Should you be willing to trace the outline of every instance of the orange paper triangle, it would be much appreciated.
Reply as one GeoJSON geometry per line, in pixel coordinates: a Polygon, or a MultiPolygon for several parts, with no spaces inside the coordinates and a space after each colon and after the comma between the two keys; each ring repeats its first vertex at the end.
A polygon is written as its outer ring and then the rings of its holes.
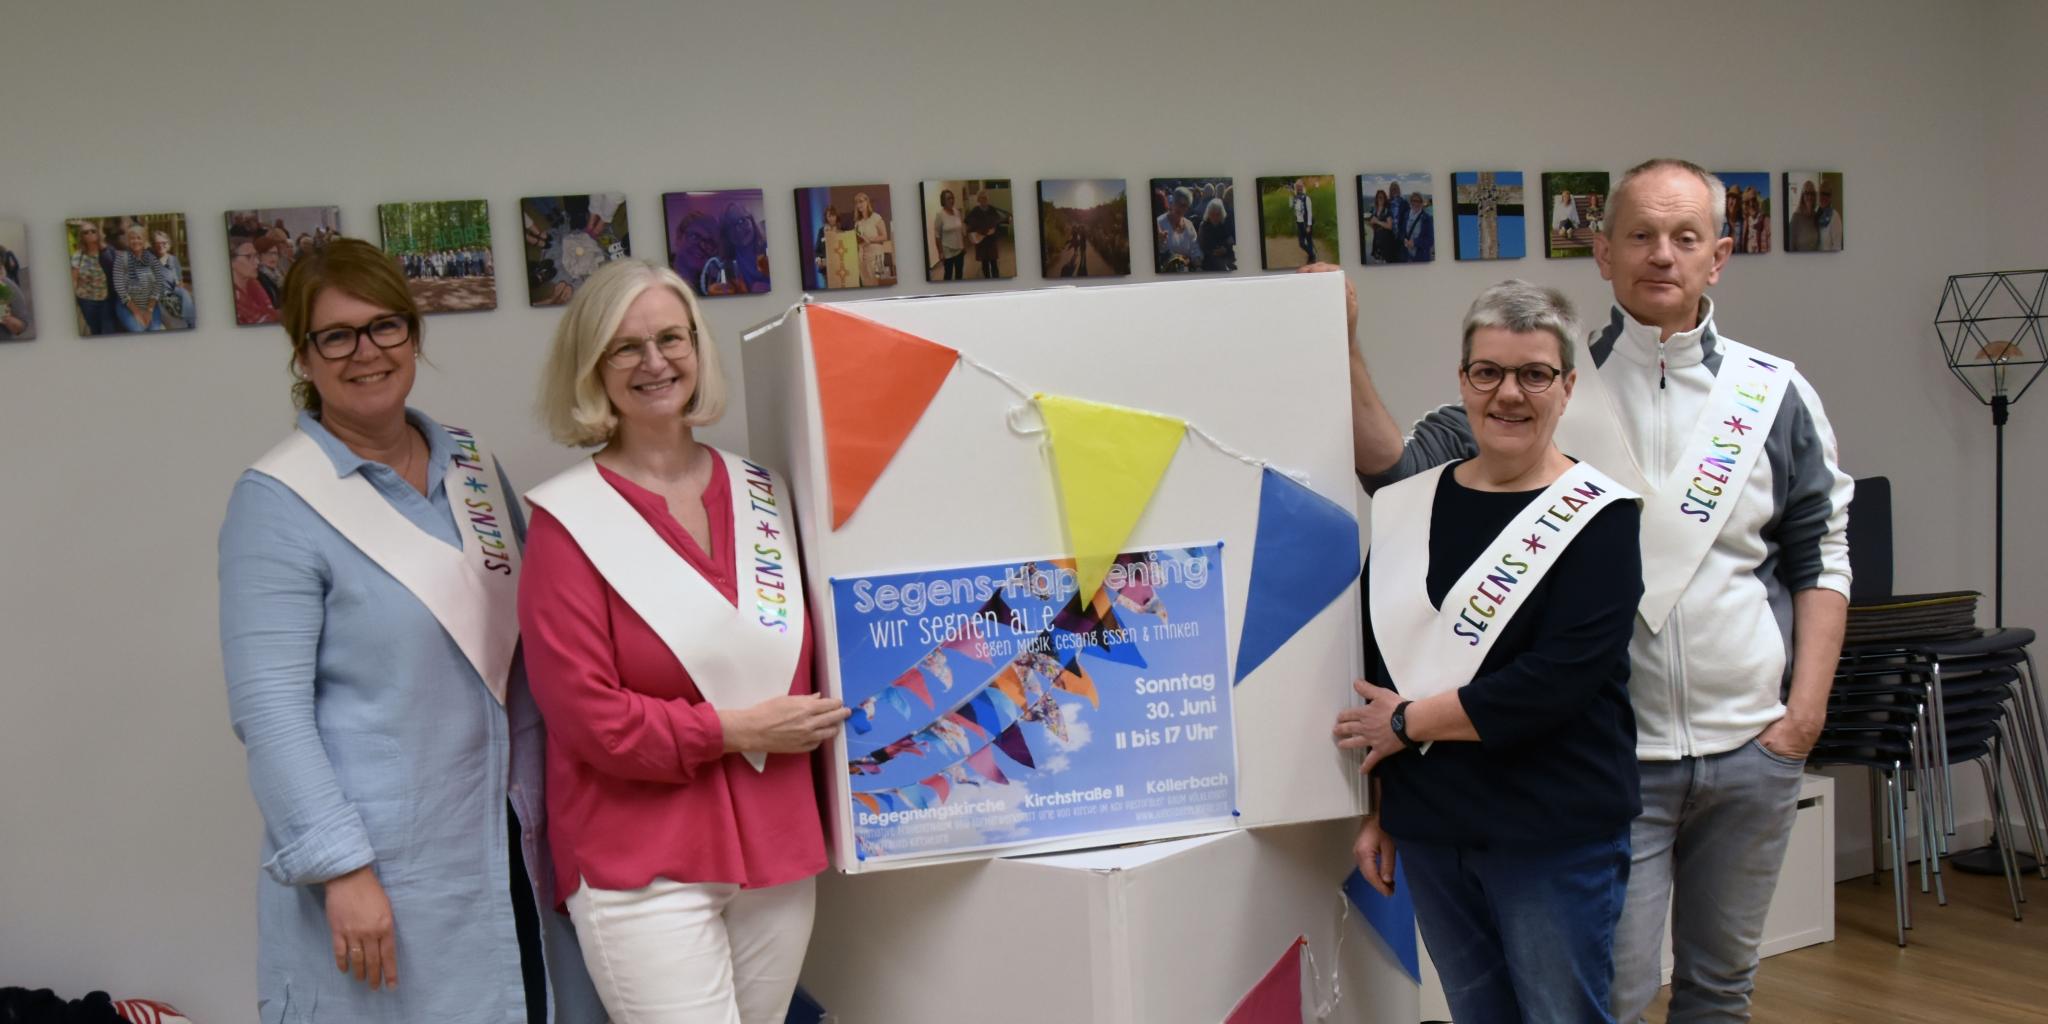
{"type": "Polygon", "coordinates": [[[829,306],[811,305],[805,308],[815,366],[833,510],[832,525],[836,530],[852,515],[923,414],[959,358],[951,348],[829,306]]]}

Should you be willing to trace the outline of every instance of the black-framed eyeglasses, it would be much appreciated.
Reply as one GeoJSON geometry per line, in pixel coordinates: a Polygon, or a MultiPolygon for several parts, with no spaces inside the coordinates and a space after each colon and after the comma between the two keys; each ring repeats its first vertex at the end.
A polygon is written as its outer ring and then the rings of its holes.
{"type": "Polygon", "coordinates": [[[1472,360],[1461,366],[1461,372],[1469,384],[1476,390],[1487,393],[1494,392],[1509,375],[1513,375],[1520,389],[1525,393],[1540,393],[1548,389],[1564,372],[1562,368],[1544,363],[1528,363],[1515,366],[1503,366],[1488,360],[1472,360]]]}
{"type": "Polygon", "coordinates": [[[644,363],[650,345],[657,349],[666,360],[673,361],[680,359],[686,351],[694,353],[695,344],[694,332],[680,327],[668,329],[653,335],[615,338],[603,356],[606,365],[619,370],[636,369],[644,363]]]}
{"type": "Polygon", "coordinates": [[[367,336],[378,349],[392,349],[404,344],[413,338],[413,323],[410,317],[402,314],[385,314],[359,326],[334,326],[308,332],[305,340],[322,357],[329,360],[338,360],[350,357],[358,350],[362,338],[367,336]]]}

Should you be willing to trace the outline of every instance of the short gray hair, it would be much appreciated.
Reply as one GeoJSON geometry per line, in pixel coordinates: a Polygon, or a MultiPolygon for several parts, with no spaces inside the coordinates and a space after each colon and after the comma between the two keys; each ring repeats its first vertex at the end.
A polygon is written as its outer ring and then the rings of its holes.
{"type": "Polygon", "coordinates": [[[1698,164],[1678,158],[1660,157],[1647,160],[1627,170],[1609,192],[1606,205],[1607,218],[1603,224],[1602,233],[1611,238],[1614,224],[1619,220],[1626,192],[1637,178],[1650,172],[1662,170],[1679,170],[1690,174],[1700,180],[1710,193],[1709,209],[1711,213],[1717,203],[1725,199],[1726,188],[1721,179],[1698,164]]]}
{"type": "Polygon", "coordinates": [[[1561,370],[1569,373],[1575,366],[1574,338],[1579,331],[1573,306],[1563,293],[1555,289],[1541,287],[1519,279],[1511,279],[1489,287],[1474,300],[1464,319],[1461,364],[1470,362],[1474,332],[1482,328],[1494,328],[1516,333],[1547,331],[1558,340],[1561,370]]]}

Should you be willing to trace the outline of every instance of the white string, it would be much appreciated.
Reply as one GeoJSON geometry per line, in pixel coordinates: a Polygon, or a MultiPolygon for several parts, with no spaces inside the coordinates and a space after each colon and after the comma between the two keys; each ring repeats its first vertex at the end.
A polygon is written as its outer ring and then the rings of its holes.
{"type": "Polygon", "coordinates": [[[1223,454],[1257,468],[1264,468],[1269,464],[1264,460],[1248,455],[1228,445],[1192,422],[1187,422],[1187,428],[1189,432],[1208,443],[1223,454]]]}
{"type": "MultiPolygon", "coordinates": [[[[1337,938],[1333,948],[1330,996],[1327,1002],[1318,1002],[1314,1012],[1315,1019],[1319,1021],[1328,1019],[1341,1004],[1341,949],[1346,936],[1345,923],[1348,919],[1350,902],[1340,885],[1338,892],[1341,911],[1337,929],[1337,938]]],[[[1305,945],[1314,989],[1321,990],[1321,975],[1316,966],[1312,948],[1305,945]]]]}
{"type": "Polygon", "coordinates": [[[1006,374],[962,352],[958,352],[958,357],[962,363],[995,379],[1025,401],[1031,401],[1034,397],[1033,392],[1023,386],[1006,374]]]}
{"type": "Polygon", "coordinates": [[[782,326],[789,318],[814,300],[810,293],[803,293],[797,302],[788,307],[782,314],[773,320],[760,324],[749,330],[742,337],[743,342],[750,341],[757,336],[782,326]]]}
{"type": "MultiPolygon", "coordinates": [[[[1021,416],[1035,408],[1035,394],[1009,375],[965,353],[956,350],[956,356],[962,364],[994,379],[1023,401],[1022,405],[1012,407],[1006,415],[1007,424],[1012,431],[1022,436],[1034,436],[1046,432],[1044,424],[1029,425],[1021,416]]],[[[1229,445],[1194,423],[1184,421],[1187,430],[1219,452],[1256,469],[1270,468],[1305,486],[1310,484],[1309,475],[1302,471],[1275,466],[1266,460],[1255,457],[1229,445]]],[[[749,331],[742,340],[747,340],[780,326],[790,317],[815,299],[806,293],[780,316],[749,331]]]]}

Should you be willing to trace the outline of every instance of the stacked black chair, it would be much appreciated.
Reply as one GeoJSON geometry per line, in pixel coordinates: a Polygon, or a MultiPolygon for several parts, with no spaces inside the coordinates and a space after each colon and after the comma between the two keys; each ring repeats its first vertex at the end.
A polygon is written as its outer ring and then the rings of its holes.
{"type": "Polygon", "coordinates": [[[1974,594],[1893,595],[1890,481],[1880,477],[1858,481],[1849,527],[1852,568],[1851,642],[1844,645],[1824,731],[1811,760],[1816,765],[1856,765],[1871,771],[1873,858],[1890,845],[1899,945],[1911,925],[1906,844],[1911,806],[1918,804],[1921,888],[1946,903],[1941,860],[1955,831],[1952,766],[1976,763],[1990,801],[1999,869],[2005,875],[2016,920],[2024,899],[2011,810],[2017,806],[2042,877],[2048,878],[2044,825],[2048,825],[2048,758],[2043,754],[2044,722],[2037,675],[2028,649],[2034,632],[2023,629],[1974,630],[1974,594]]]}

